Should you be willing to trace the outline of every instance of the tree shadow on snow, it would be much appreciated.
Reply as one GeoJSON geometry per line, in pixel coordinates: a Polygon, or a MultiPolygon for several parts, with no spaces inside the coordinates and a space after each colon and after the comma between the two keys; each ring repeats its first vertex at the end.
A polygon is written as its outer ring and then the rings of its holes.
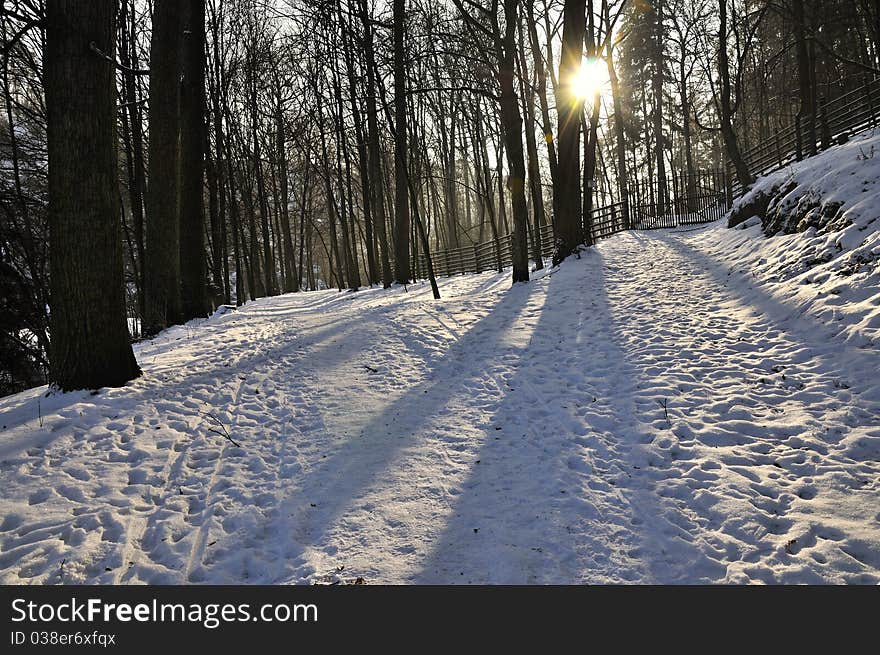
{"type": "MultiPolygon", "coordinates": [[[[376,501],[372,494],[385,482],[386,476],[412,473],[415,477],[424,472],[421,464],[436,465],[439,453],[429,452],[428,462],[412,462],[413,457],[424,456],[424,444],[438,440],[454,449],[462,437],[457,431],[461,420],[450,403],[471,392],[470,382],[482,377],[482,372],[491,365],[495,339],[512,325],[536,292],[532,287],[518,285],[498,297],[497,303],[482,317],[455,338],[441,358],[427,359],[433,354],[410,337],[408,348],[423,360],[427,371],[424,381],[413,386],[384,407],[359,429],[359,435],[351,438],[318,462],[317,466],[292,480],[292,493],[271,511],[268,520],[289,548],[273,562],[267,562],[259,577],[268,582],[286,581],[295,575],[308,550],[318,550],[332,560],[338,546],[333,541],[334,527],[364,521],[392,532],[399,523],[392,515],[395,508],[383,505],[392,499],[376,501]]],[[[426,494],[441,493],[424,479],[426,494]]]]}
{"type": "Polygon", "coordinates": [[[497,382],[507,389],[493,410],[492,426],[481,434],[482,443],[466,480],[455,490],[444,531],[426,547],[430,550],[413,582],[423,584],[475,583],[482,584],[570,584],[586,582],[624,582],[646,578],[645,565],[640,559],[642,514],[655,512],[655,499],[642,498],[636,507],[621,487],[633,473],[628,454],[640,435],[634,417],[632,394],[637,382],[617,339],[606,294],[602,258],[592,249],[581,263],[568,262],[546,279],[546,302],[528,340],[517,349],[497,382]]]}

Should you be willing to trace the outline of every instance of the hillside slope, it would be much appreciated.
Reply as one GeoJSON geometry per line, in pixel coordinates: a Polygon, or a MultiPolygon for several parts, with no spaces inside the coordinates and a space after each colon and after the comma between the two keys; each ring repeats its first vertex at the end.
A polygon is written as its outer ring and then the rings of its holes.
{"type": "Polygon", "coordinates": [[[688,232],[623,233],[527,284],[510,289],[507,274],[470,275],[441,281],[442,302],[432,302],[427,286],[356,293],[317,292],[265,299],[203,322],[174,329],[137,349],[145,375],[122,389],[44,397],[39,389],[0,400],[1,583],[300,583],[363,579],[368,583],[880,582],[880,393],[876,279],[849,277],[804,278],[779,272],[780,263],[809,235],[765,240],[758,226],[736,231],[713,225],[688,232]]]}
{"type": "Polygon", "coordinates": [[[823,320],[838,322],[845,337],[857,344],[868,344],[879,328],[880,280],[880,133],[866,129],[847,142],[759,179],[750,191],[734,203],[730,223],[744,232],[734,232],[721,239],[718,245],[740,270],[748,269],[762,283],[783,283],[785,300],[801,310],[808,311],[823,320]],[[765,240],[758,238],[760,231],[771,237],[765,240]]]}

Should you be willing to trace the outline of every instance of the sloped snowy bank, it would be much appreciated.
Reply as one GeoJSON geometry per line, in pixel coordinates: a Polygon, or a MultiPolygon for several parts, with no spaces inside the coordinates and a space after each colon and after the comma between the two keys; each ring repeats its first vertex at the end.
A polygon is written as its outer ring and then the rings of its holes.
{"type": "Polygon", "coordinates": [[[872,129],[857,134],[848,142],[759,179],[750,192],[734,203],[732,223],[739,223],[734,231],[720,237],[715,245],[705,243],[741,271],[750,271],[757,284],[777,285],[783,298],[791,307],[839,325],[842,335],[856,344],[869,345],[880,327],[880,171],[880,133],[872,129]],[[758,237],[762,231],[771,238],[764,240],[758,237]]]}

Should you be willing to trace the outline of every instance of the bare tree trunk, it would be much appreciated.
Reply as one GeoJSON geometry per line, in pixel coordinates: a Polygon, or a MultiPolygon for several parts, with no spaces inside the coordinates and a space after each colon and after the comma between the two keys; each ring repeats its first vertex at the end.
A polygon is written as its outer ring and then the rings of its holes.
{"type": "Polygon", "coordinates": [[[474,113],[476,122],[476,146],[479,150],[482,161],[481,165],[482,171],[484,197],[485,201],[485,207],[489,217],[492,236],[495,245],[496,265],[499,273],[503,271],[502,261],[500,250],[499,233],[494,203],[492,186],[490,177],[491,175],[488,160],[487,146],[482,127],[482,115],[479,105],[474,113]]]}
{"type": "Polygon", "coordinates": [[[226,173],[223,162],[226,152],[221,95],[227,92],[225,81],[221,46],[221,31],[223,24],[222,5],[217,6],[210,4],[210,23],[213,43],[211,64],[213,76],[210,80],[210,97],[215,146],[215,156],[212,164],[217,187],[218,199],[216,225],[212,222],[212,232],[214,236],[214,283],[223,289],[224,303],[231,303],[230,275],[229,271],[227,214],[226,173]],[[221,279],[216,278],[219,272],[221,279]]]}
{"type": "Polygon", "coordinates": [[[522,121],[514,83],[517,56],[516,37],[519,0],[504,0],[505,29],[499,36],[496,48],[499,62],[498,77],[500,88],[500,96],[502,131],[510,172],[507,187],[511,195],[513,219],[513,229],[511,241],[512,273],[512,283],[529,281],[527,232],[528,212],[525,196],[525,185],[526,175],[522,137],[522,121]]]}
{"type": "Polygon", "coordinates": [[[609,38],[606,50],[606,59],[610,82],[614,109],[614,121],[618,174],[618,189],[620,202],[629,202],[629,190],[626,157],[626,142],[623,104],[622,100],[619,80],[617,76],[613,58],[613,40],[609,38]]]}
{"type": "Polygon", "coordinates": [[[63,390],[120,386],[141,374],[130,344],[126,318],[117,170],[116,95],[116,71],[113,65],[90,50],[90,42],[109,56],[115,57],[115,36],[116,2],[109,0],[47,0],[46,7],[47,40],[44,55],[44,86],[47,106],[51,291],[50,381],[63,390]]]}
{"type": "Polygon", "coordinates": [[[597,92],[594,97],[585,136],[584,183],[584,203],[583,207],[584,227],[584,241],[589,245],[593,245],[593,233],[592,212],[594,204],[594,198],[598,185],[596,179],[598,140],[598,127],[601,97],[597,92]]]}
{"type": "MultiPolygon", "coordinates": [[[[355,132],[361,195],[363,206],[363,211],[368,282],[370,286],[379,281],[379,273],[376,260],[375,238],[373,233],[372,202],[370,186],[371,179],[361,111],[357,101],[358,86],[355,78],[354,63],[349,42],[351,34],[346,28],[343,38],[344,51],[347,73],[349,100],[355,132]]],[[[348,200],[353,207],[354,198],[350,191],[348,200]]],[[[350,170],[349,157],[346,161],[347,166],[350,170]]],[[[354,224],[354,213],[352,209],[352,220],[354,224]]]]}
{"type": "MultiPolygon", "coordinates": [[[[532,56],[534,62],[537,85],[537,94],[540,105],[543,131],[545,142],[547,147],[552,186],[554,190],[553,197],[553,218],[552,223],[555,227],[555,222],[558,215],[558,201],[556,192],[558,171],[558,161],[547,97],[547,74],[538,38],[536,23],[534,15],[534,0],[526,0],[526,21],[528,25],[532,56]]],[[[552,61],[548,64],[552,66],[552,61]]]]}
{"type": "Polygon", "coordinates": [[[150,63],[149,146],[149,186],[147,196],[146,244],[144,265],[145,279],[145,306],[142,334],[151,335],[182,320],[181,291],[179,201],[180,150],[179,145],[180,119],[180,96],[181,4],[172,0],[155,0],[154,7],[150,63]]]}
{"type": "MultiPolygon", "coordinates": [[[[690,108],[688,83],[687,74],[685,67],[685,57],[682,55],[680,59],[679,78],[679,91],[682,103],[681,108],[685,161],[685,195],[690,198],[696,194],[695,181],[695,174],[692,147],[692,133],[690,119],[690,108]]],[[[690,212],[690,207],[686,210],[690,212]]]]}
{"type": "Polygon", "coordinates": [[[739,182],[743,190],[749,187],[753,183],[754,179],[745,163],[740,151],[736,134],[733,128],[732,94],[727,47],[728,26],[727,19],[727,0],[719,0],[718,70],[720,81],[720,127],[727,154],[734,167],[739,182]]]}
{"type": "Polygon", "coordinates": [[[792,10],[797,57],[800,107],[798,113],[800,127],[806,127],[807,137],[807,149],[809,155],[816,155],[816,109],[814,100],[815,96],[813,88],[813,73],[807,44],[804,0],[792,0],[792,10]]]}
{"type": "Polygon", "coordinates": [[[360,11],[364,37],[364,48],[366,75],[367,122],[369,147],[369,177],[372,182],[371,189],[372,217],[377,232],[380,250],[382,281],[384,289],[390,287],[392,281],[391,256],[388,240],[384,196],[380,188],[382,179],[380,141],[378,125],[378,112],[376,94],[376,66],[373,39],[373,32],[369,17],[366,0],[360,0],[360,11]]]}
{"type": "Polygon", "coordinates": [[[283,287],[285,293],[295,292],[299,290],[299,286],[297,276],[293,274],[296,269],[289,212],[289,184],[286,148],[286,134],[284,120],[284,112],[281,95],[280,82],[279,83],[275,120],[276,124],[276,153],[280,192],[280,214],[283,249],[286,264],[283,287]]]}
{"type": "MultiPolygon", "coordinates": [[[[127,73],[124,77],[124,94],[131,133],[132,157],[132,175],[129,189],[137,259],[140,270],[138,282],[139,295],[138,299],[139,315],[144,318],[144,275],[143,271],[145,246],[144,237],[144,194],[146,187],[146,176],[144,164],[144,147],[142,117],[137,90],[136,77],[133,73],[127,73]]],[[[136,70],[139,65],[137,54],[134,8],[129,0],[122,0],[120,19],[124,22],[123,31],[127,38],[127,43],[120,44],[120,62],[131,70],[136,70]]]]}
{"type": "Polygon", "coordinates": [[[533,85],[527,83],[527,66],[525,60],[525,44],[522,32],[522,22],[519,26],[520,39],[523,49],[520,53],[520,85],[523,102],[526,127],[525,131],[528,162],[528,176],[532,202],[533,229],[532,250],[532,258],[535,263],[535,270],[543,269],[540,234],[541,226],[544,222],[544,204],[535,131],[536,124],[534,112],[535,91],[533,85]]]}
{"type": "Polygon", "coordinates": [[[574,85],[574,80],[580,68],[582,59],[585,27],[585,3],[581,0],[565,0],[563,12],[563,34],[562,53],[559,70],[557,110],[558,116],[558,142],[559,168],[556,182],[558,198],[557,235],[557,246],[553,260],[556,265],[575,251],[584,242],[581,227],[581,178],[579,150],[580,136],[580,120],[583,110],[583,102],[579,97],[574,85]]]}
{"type": "Polygon", "coordinates": [[[660,212],[665,215],[668,211],[667,182],[665,159],[666,146],[663,129],[664,125],[663,96],[664,68],[664,58],[663,45],[664,41],[663,26],[663,9],[662,0],[657,0],[653,13],[653,31],[654,29],[652,48],[653,70],[652,75],[653,111],[653,128],[655,136],[655,151],[658,195],[657,200],[660,212]]]}
{"type": "Polygon", "coordinates": [[[331,171],[325,131],[322,97],[316,85],[317,101],[317,114],[319,122],[319,129],[325,190],[325,203],[327,210],[327,219],[330,227],[332,251],[327,252],[330,256],[330,269],[333,273],[333,262],[336,262],[336,271],[337,285],[341,292],[345,287],[345,267],[340,256],[339,250],[336,220],[335,202],[331,179],[331,171]]]}
{"type": "Polygon", "coordinates": [[[337,212],[341,227],[343,254],[345,258],[345,267],[349,290],[357,291],[360,285],[359,268],[357,264],[355,247],[356,243],[353,237],[352,225],[355,217],[349,212],[351,195],[349,158],[347,146],[343,112],[343,101],[337,61],[334,57],[331,61],[333,88],[333,96],[335,100],[335,110],[331,108],[334,122],[336,145],[335,151],[336,159],[336,175],[340,193],[340,200],[337,212]],[[343,170],[343,159],[346,164],[343,170]]]}
{"type": "Polygon", "coordinates": [[[407,122],[405,40],[406,22],[405,0],[394,0],[393,9],[394,98],[395,135],[395,255],[394,276],[396,283],[405,284],[411,280],[410,265],[410,223],[407,181],[407,122]]]}
{"type": "Polygon", "coordinates": [[[187,320],[208,315],[208,300],[206,286],[206,266],[204,240],[205,214],[204,206],[205,101],[205,79],[206,65],[205,42],[205,0],[186,0],[183,28],[181,91],[180,170],[180,252],[182,319],[187,320]]]}
{"type": "Polygon", "coordinates": [[[296,278],[296,286],[298,291],[302,288],[304,251],[306,240],[305,227],[307,211],[307,201],[309,197],[310,183],[310,158],[306,155],[303,174],[303,186],[300,205],[299,228],[299,250],[297,260],[298,266],[296,278]]]}

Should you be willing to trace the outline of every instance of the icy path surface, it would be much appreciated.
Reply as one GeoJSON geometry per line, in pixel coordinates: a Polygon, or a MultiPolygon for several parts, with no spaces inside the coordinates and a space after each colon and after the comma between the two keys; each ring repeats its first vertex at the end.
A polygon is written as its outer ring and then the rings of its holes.
{"type": "Polygon", "coordinates": [[[405,290],[299,294],[263,300],[198,324],[173,329],[137,351],[146,376],[121,389],[44,397],[45,388],[0,400],[1,583],[302,583],[362,578],[368,583],[519,583],[880,582],[880,370],[876,338],[858,343],[843,339],[836,323],[792,310],[775,290],[726,264],[711,238],[721,227],[686,232],[619,235],[548,275],[511,289],[505,273],[442,279],[443,301],[433,302],[426,284],[405,290]]]}

